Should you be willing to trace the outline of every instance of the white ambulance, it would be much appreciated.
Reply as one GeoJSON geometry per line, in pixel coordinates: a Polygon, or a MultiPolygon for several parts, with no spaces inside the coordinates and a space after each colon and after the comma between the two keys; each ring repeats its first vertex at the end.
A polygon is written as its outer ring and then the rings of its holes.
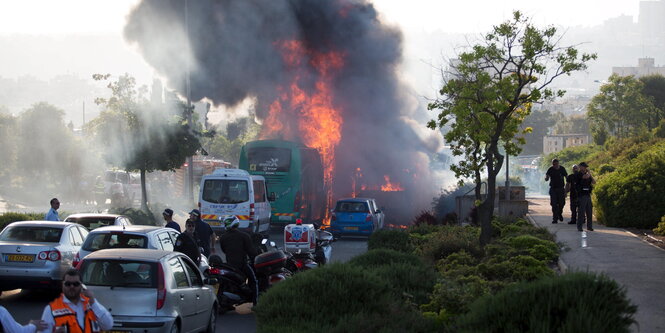
{"type": "Polygon", "coordinates": [[[247,171],[239,169],[220,169],[215,170],[212,174],[203,176],[200,185],[199,204],[202,220],[208,223],[217,234],[225,230],[219,218],[230,215],[236,215],[241,222],[240,228],[250,231],[267,235],[270,229],[271,208],[264,177],[255,175],[250,175],[247,171]]]}

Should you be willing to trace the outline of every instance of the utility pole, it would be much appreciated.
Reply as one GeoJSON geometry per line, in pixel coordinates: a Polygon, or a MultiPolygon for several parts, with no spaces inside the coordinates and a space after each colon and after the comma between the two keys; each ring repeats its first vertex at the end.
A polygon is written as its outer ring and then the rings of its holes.
{"type": "MultiPolygon", "coordinates": [[[[191,101],[190,73],[190,61],[189,56],[191,53],[186,54],[186,94],[187,102],[186,109],[187,121],[190,131],[193,131],[193,122],[192,117],[193,107],[191,101]]],[[[194,203],[193,186],[193,159],[190,155],[187,159],[187,195],[191,203],[194,203]]],[[[187,42],[189,47],[189,34],[188,11],[188,0],[185,0],[185,24],[187,42]]]]}

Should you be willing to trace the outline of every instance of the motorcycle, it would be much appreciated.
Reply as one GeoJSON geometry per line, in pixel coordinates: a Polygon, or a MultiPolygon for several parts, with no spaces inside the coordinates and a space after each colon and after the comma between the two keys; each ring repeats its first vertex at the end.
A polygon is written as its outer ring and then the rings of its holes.
{"type": "Polygon", "coordinates": [[[286,267],[293,272],[299,272],[315,268],[326,264],[330,260],[332,252],[332,242],[336,241],[331,233],[321,229],[319,225],[303,225],[301,219],[297,219],[295,225],[288,225],[284,230],[284,235],[286,250],[291,256],[287,261],[286,267]]]}
{"type": "MultiPolygon", "coordinates": [[[[241,271],[234,267],[223,262],[220,256],[214,254],[207,260],[210,267],[206,273],[206,277],[216,278],[219,283],[215,286],[215,290],[219,304],[219,312],[223,313],[234,308],[234,306],[253,301],[253,293],[247,282],[247,278],[241,271]]],[[[275,249],[259,254],[255,259],[253,265],[257,281],[258,288],[260,293],[264,292],[273,285],[282,281],[289,277],[292,273],[285,266],[288,256],[285,252],[277,249],[274,242],[270,242],[270,246],[275,249]]],[[[264,239],[262,243],[267,249],[268,242],[264,239]]]]}

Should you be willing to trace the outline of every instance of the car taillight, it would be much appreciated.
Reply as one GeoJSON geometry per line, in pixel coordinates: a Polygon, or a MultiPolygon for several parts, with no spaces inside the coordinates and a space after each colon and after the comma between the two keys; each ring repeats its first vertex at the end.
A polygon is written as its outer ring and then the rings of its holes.
{"type": "Polygon", "coordinates": [[[302,260],[298,259],[296,259],[295,262],[296,267],[299,269],[303,267],[304,266],[304,262],[302,260]]]}
{"type": "Polygon", "coordinates": [[[74,267],[78,269],[79,264],[80,266],[80,262],[81,262],[79,253],[77,252],[73,260],[72,265],[74,267]]]}
{"type": "Polygon", "coordinates": [[[219,275],[220,273],[220,269],[212,267],[208,269],[209,274],[212,275],[219,275]]]}
{"type": "Polygon", "coordinates": [[[61,259],[61,255],[59,251],[57,250],[52,250],[48,251],[44,251],[39,253],[37,257],[41,260],[57,261],[61,259]]]}
{"type": "Polygon", "coordinates": [[[75,267],[76,270],[81,271],[81,269],[83,266],[83,264],[85,260],[80,260],[75,267]]]}
{"type": "Polygon", "coordinates": [[[165,281],[163,280],[165,279],[164,274],[163,268],[161,264],[159,264],[158,267],[158,283],[157,298],[156,307],[159,311],[164,305],[166,297],[165,281]]]}
{"type": "Polygon", "coordinates": [[[371,214],[367,214],[365,222],[366,220],[366,222],[370,222],[372,221],[372,217],[371,214]]]}
{"type": "Polygon", "coordinates": [[[250,220],[254,220],[255,212],[255,205],[254,203],[250,203],[250,209],[249,214],[250,220]]]}

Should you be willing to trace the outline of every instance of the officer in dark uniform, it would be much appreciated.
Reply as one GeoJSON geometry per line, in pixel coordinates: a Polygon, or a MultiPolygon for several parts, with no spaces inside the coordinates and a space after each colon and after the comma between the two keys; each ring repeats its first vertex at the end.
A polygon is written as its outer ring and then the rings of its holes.
{"type": "Polygon", "coordinates": [[[253,293],[253,303],[256,305],[258,294],[258,286],[256,277],[251,263],[253,263],[257,253],[254,247],[250,235],[238,229],[240,222],[236,216],[224,218],[223,222],[226,228],[226,232],[220,237],[220,244],[221,250],[225,253],[227,263],[241,271],[248,279],[248,284],[253,293]]]}
{"type": "Polygon", "coordinates": [[[587,226],[587,230],[592,231],[594,230],[592,226],[592,205],[591,194],[595,180],[588,169],[588,165],[584,162],[579,163],[579,172],[576,177],[576,183],[579,207],[578,207],[577,227],[578,231],[583,231],[582,226],[586,222],[587,226]]]}
{"type": "Polygon", "coordinates": [[[558,223],[558,221],[563,221],[562,213],[565,202],[565,190],[564,186],[567,174],[567,173],[564,167],[559,165],[558,159],[552,159],[552,167],[549,168],[546,173],[545,181],[550,181],[550,188],[549,192],[553,215],[553,219],[552,223],[558,223]]]}
{"type": "Polygon", "coordinates": [[[195,222],[188,219],[185,225],[185,231],[177,236],[174,248],[175,251],[181,252],[188,256],[198,266],[200,262],[201,257],[201,253],[199,247],[196,240],[195,229],[195,222]]]}
{"type": "Polygon", "coordinates": [[[577,193],[577,189],[575,183],[575,179],[579,172],[579,168],[576,164],[572,166],[573,173],[566,177],[567,182],[566,185],[566,190],[570,195],[569,200],[570,198],[571,219],[567,224],[576,224],[577,218],[578,202],[577,193]]]}

